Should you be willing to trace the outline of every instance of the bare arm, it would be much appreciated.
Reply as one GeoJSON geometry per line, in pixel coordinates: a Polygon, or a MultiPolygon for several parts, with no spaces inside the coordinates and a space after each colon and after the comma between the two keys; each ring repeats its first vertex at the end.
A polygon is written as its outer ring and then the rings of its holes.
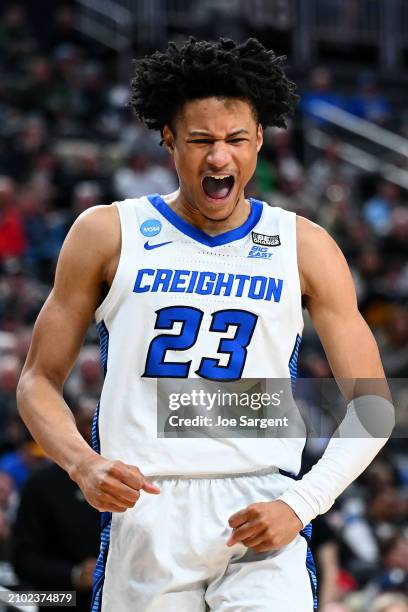
{"type": "Polygon", "coordinates": [[[231,516],[228,523],[234,530],[228,542],[228,546],[240,541],[261,553],[289,543],[303,526],[318,515],[327,511],[337,497],[369,464],[385,442],[393,423],[393,413],[390,396],[379,353],[374,337],[358,310],[354,288],[350,272],[343,255],[335,243],[323,229],[303,218],[297,218],[299,270],[303,295],[314,325],[323,345],[334,375],[347,402],[357,397],[360,404],[366,400],[375,411],[384,409],[385,415],[382,438],[370,437],[362,426],[362,438],[353,437],[359,432],[361,423],[356,416],[355,407],[349,408],[343,423],[347,422],[345,435],[331,439],[323,456],[315,466],[276,501],[253,504],[231,516]]]}
{"type": "Polygon", "coordinates": [[[315,328],[320,338],[333,373],[343,394],[349,402],[356,395],[368,394],[373,391],[389,399],[388,388],[384,380],[385,376],[377,345],[370,329],[358,309],[354,286],[349,269],[341,250],[325,230],[302,217],[298,217],[297,223],[298,235],[298,256],[303,298],[315,328]],[[372,379],[364,384],[363,379],[372,379]],[[378,381],[374,386],[373,378],[378,381]]]}
{"type": "Polygon", "coordinates": [[[120,249],[120,231],[118,213],[115,206],[100,206],[88,210],[77,219],[70,231],[61,250],[56,272],[55,285],[40,313],[34,328],[32,343],[22,372],[17,391],[18,408],[21,416],[34,437],[49,456],[64,469],[78,482],[89,502],[100,510],[120,510],[114,498],[115,494],[124,502],[137,501],[130,488],[140,488],[140,476],[134,470],[128,469],[123,472],[125,464],[105,461],[89,446],[78,432],[73,415],[62,396],[64,382],[72,369],[101,296],[103,283],[108,280],[109,266],[120,249]],[[104,504],[100,502],[102,480],[109,485],[104,504]],[[95,479],[89,483],[90,465],[95,466],[95,479]],[[127,483],[123,487],[117,486],[112,477],[127,483]]]}
{"type": "Polygon", "coordinates": [[[95,242],[98,228],[103,229],[104,220],[100,218],[106,212],[101,209],[89,211],[78,219],[71,229],[62,248],[57,267],[54,287],[43,307],[35,324],[31,346],[21,376],[17,392],[18,405],[21,416],[34,436],[50,457],[64,469],[69,472],[80,458],[91,458],[96,454],[87,444],[77,430],[73,416],[62,397],[63,386],[76,360],[99,299],[103,280],[103,264],[107,256],[95,242]]]}

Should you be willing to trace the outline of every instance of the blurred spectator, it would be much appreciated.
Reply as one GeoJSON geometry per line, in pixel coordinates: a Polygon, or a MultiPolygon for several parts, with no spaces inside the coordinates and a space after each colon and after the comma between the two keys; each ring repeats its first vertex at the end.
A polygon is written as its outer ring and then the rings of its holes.
{"type": "Polygon", "coordinates": [[[15,396],[17,385],[21,370],[21,366],[17,357],[13,355],[2,355],[0,362],[0,448],[1,448],[7,420],[15,409],[16,403],[15,396]]]}
{"type": "Polygon", "coordinates": [[[8,544],[11,530],[10,526],[13,518],[14,508],[15,510],[16,497],[14,493],[13,483],[11,477],[7,474],[3,472],[0,472],[0,561],[7,559],[9,556],[8,544]]]}
{"type": "Polygon", "coordinates": [[[31,473],[46,463],[47,459],[42,450],[36,442],[30,439],[27,433],[27,438],[25,442],[15,450],[9,452],[3,455],[0,459],[0,473],[5,473],[11,478],[14,490],[19,493],[31,473]]]}
{"type": "Polygon", "coordinates": [[[408,612],[408,598],[399,595],[387,594],[383,594],[376,599],[373,603],[373,607],[372,612],[408,612]]]}
{"type": "Polygon", "coordinates": [[[404,306],[392,305],[387,311],[384,323],[379,334],[380,342],[382,350],[382,359],[387,372],[391,376],[408,376],[408,312],[404,306]]]}
{"type": "Polygon", "coordinates": [[[59,91],[58,84],[55,79],[53,67],[49,59],[39,55],[32,58],[29,65],[29,71],[20,94],[21,102],[21,108],[26,112],[35,112],[42,115],[51,120],[58,109],[59,103],[59,91]]]}
{"type": "Polygon", "coordinates": [[[67,3],[56,8],[55,15],[55,22],[54,27],[49,29],[48,37],[50,38],[49,45],[51,49],[55,48],[58,44],[68,44],[80,47],[85,46],[85,41],[77,26],[78,14],[78,8],[67,3]]]}
{"type": "Polygon", "coordinates": [[[313,523],[312,552],[317,565],[318,577],[318,596],[319,606],[323,609],[330,603],[337,602],[339,595],[339,591],[337,582],[340,569],[339,547],[336,534],[329,524],[324,516],[319,516],[313,523]]]}
{"type": "Polygon", "coordinates": [[[319,123],[324,122],[320,117],[318,110],[320,102],[326,103],[340,108],[344,108],[344,102],[339,94],[333,89],[332,75],[329,69],[321,67],[313,69],[310,75],[310,86],[309,90],[303,93],[300,104],[300,109],[307,118],[311,118],[315,120],[319,123]]]}
{"type": "Polygon", "coordinates": [[[383,181],[379,185],[376,195],[368,200],[364,205],[362,211],[363,218],[370,224],[376,234],[381,235],[385,235],[390,231],[391,227],[392,211],[396,207],[400,197],[400,192],[397,186],[392,183],[383,181]]]}
{"type": "Polygon", "coordinates": [[[121,200],[131,197],[140,197],[147,194],[156,193],[164,194],[172,192],[178,187],[173,172],[161,165],[150,163],[148,158],[145,154],[139,153],[134,153],[129,156],[126,167],[119,168],[115,173],[113,179],[114,191],[117,198],[121,200]]]}
{"type": "Polygon", "coordinates": [[[24,251],[26,244],[21,216],[17,206],[15,188],[14,182],[8,177],[4,176],[0,176],[0,263],[7,258],[21,255],[24,251]]]}
{"type": "Polygon", "coordinates": [[[94,408],[100,395],[100,390],[102,385],[103,379],[100,359],[99,348],[91,345],[83,348],[80,354],[75,368],[65,385],[65,389],[69,396],[77,401],[87,398],[94,397],[94,408]]]}
{"type": "Polygon", "coordinates": [[[391,106],[387,97],[379,91],[376,76],[372,73],[366,72],[359,76],[357,85],[358,89],[357,93],[351,100],[348,107],[349,111],[359,117],[368,121],[380,124],[386,123],[391,118],[391,106]]]}
{"type": "Polygon", "coordinates": [[[36,46],[36,42],[34,37],[27,22],[25,8],[19,3],[11,3],[5,10],[0,21],[0,52],[2,56],[2,61],[9,70],[13,69],[18,71],[21,66],[20,62],[35,50],[36,46]]]}
{"type": "MultiPolygon", "coordinates": [[[[41,590],[76,590],[76,610],[86,612],[90,609],[93,574],[99,549],[99,532],[100,514],[86,502],[80,489],[58,465],[52,464],[34,473],[24,486],[13,532],[13,555],[15,570],[25,586],[41,590]]],[[[89,443],[91,436],[92,411],[81,409],[76,414],[77,425],[80,432],[89,443]]],[[[39,610],[47,609],[40,606],[39,610]]]]}

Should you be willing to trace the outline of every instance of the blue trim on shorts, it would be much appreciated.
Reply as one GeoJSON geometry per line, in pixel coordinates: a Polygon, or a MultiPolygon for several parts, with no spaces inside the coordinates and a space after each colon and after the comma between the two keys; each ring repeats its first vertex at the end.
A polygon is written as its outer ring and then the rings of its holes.
{"type": "MultiPolygon", "coordinates": [[[[96,564],[93,577],[93,592],[92,597],[91,612],[100,612],[102,604],[102,592],[104,583],[106,563],[109,549],[112,513],[108,512],[101,512],[101,521],[100,550],[96,564]]],[[[109,332],[104,321],[102,321],[97,325],[100,341],[100,353],[104,376],[106,376],[107,368],[109,341],[109,332]]],[[[95,451],[100,454],[99,421],[100,405],[99,401],[93,417],[92,428],[92,446],[95,451]]]]}
{"type": "Polygon", "coordinates": [[[305,538],[307,545],[306,562],[306,566],[309,576],[313,597],[313,610],[317,611],[318,602],[317,593],[317,575],[315,562],[310,547],[311,540],[312,534],[312,523],[309,523],[299,532],[301,536],[305,538]]]}
{"type": "Polygon", "coordinates": [[[112,513],[108,512],[101,512],[101,546],[94,572],[93,579],[93,590],[91,608],[91,612],[101,612],[102,600],[102,592],[104,583],[106,563],[109,550],[110,536],[112,513]]]}
{"type": "MultiPolygon", "coordinates": [[[[317,593],[317,574],[316,567],[312,552],[310,548],[310,545],[312,537],[312,532],[313,528],[311,522],[305,526],[299,533],[306,541],[307,545],[306,562],[306,566],[309,576],[312,591],[313,599],[313,610],[317,611],[318,602],[317,593]]],[[[279,473],[294,480],[298,479],[296,475],[281,469],[279,469],[279,473]]]]}

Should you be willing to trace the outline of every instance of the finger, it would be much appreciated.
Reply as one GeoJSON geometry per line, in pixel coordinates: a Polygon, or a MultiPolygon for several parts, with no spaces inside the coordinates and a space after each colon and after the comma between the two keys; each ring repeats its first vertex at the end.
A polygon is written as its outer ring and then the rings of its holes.
{"type": "Polygon", "coordinates": [[[146,492],[156,494],[160,493],[160,489],[155,485],[147,480],[137,467],[132,465],[124,464],[120,462],[120,474],[119,479],[125,484],[134,489],[138,490],[142,489],[146,492]]]}
{"type": "Polygon", "coordinates": [[[129,465],[124,463],[120,461],[115,461],[110,470],[109,475],[119,480],[126,485],[132,489],[136,490],[140,490],[142,488],[144,477],[136,466],[129,465]]]}
{"type": "Polygon", "coordinates": [[[252,537],[256,535],[265,529],[261,524],[257,521],[252,520],[245,523],[241,526],[233,531],[228,541],[227,540],[227,545],[231,545],[237,542],[242,542],[244,538],[252,537]]]}
{"type": "Polygon", "coordinates": [[[124,506],[113,502],[109,503],[99,504],[98,505],[97,509],[101,512],[119,512],[123,513],[128,509],[124,506]]]}
{"type": "Polygon", "coordinates": [[[255,536],[254,536],[241,540],[242,542],[245,546],[255,548],[253,547],[259,546],[263,544],[266,544],[265,539],[265,533],[264,531],[260,533],[259,533],[255,536]]]}
{"type": "Polygon", "coordinates": [[[98,496],[97,502],[97,506],[100,511],[115,511],[122,512],[128,509],[127,505],[109,494],[103,493],[98,496]]]}
{"type": "Polygon", "coordinates": [[[140,496],[140,491],[131,488],[119,481],[114,478],[108,477],[102,483],[100,487],[103,492],[110,495],[119,500],[130,507],[134,505],[140,496]]]}
{"type": "Polygon", "coordinates": [[[144,480],[142,487],[141,487],[145,492],[155,494],[159,494],[161,490],[160,489],[159,487],[149,481],[145,479],[144,480]]]}
{"type": "Polygon", "coordinates": [[[125,507],[113,504],[112,506],[109,506],[109,509],[104,511],[114,512],[123,513],[128,509],[125,507]]]}
{"type": "Polygon", "coordinates": [[[248,508],[246,508],[232,515],[228,520],[229,525],[233,528],[237,528],[248,520],[249,516],[248,515],[248,508]]]}

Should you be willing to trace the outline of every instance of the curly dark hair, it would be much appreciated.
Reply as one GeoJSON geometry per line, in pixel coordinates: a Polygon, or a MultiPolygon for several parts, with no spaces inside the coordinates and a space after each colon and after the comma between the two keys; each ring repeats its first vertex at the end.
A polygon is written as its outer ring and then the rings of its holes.
{"type": "Polygon", "coordinates": [[[179,47],[174,42],[170,42],[165,52],[157,51],[153,54],[134,61],[135,71],[131,84],[131,95],[130,104],[136,115],[148,128],[162,131],[165,124],[170,125],[186,101],[215,96],[220,98],[233,97],[248,101],[251,105],[256,118],[264,127],[271,126],[286,127],[286,117],[293,113],[298,97],[295,93],[296,85],[288,80],[282,68],[286,56],[276,56],[272,50],[268,50],[257,40],[251,37],[240,45],[229,39],[220,38],[217,42],[199,41],[191,37],[179,47]]]}

